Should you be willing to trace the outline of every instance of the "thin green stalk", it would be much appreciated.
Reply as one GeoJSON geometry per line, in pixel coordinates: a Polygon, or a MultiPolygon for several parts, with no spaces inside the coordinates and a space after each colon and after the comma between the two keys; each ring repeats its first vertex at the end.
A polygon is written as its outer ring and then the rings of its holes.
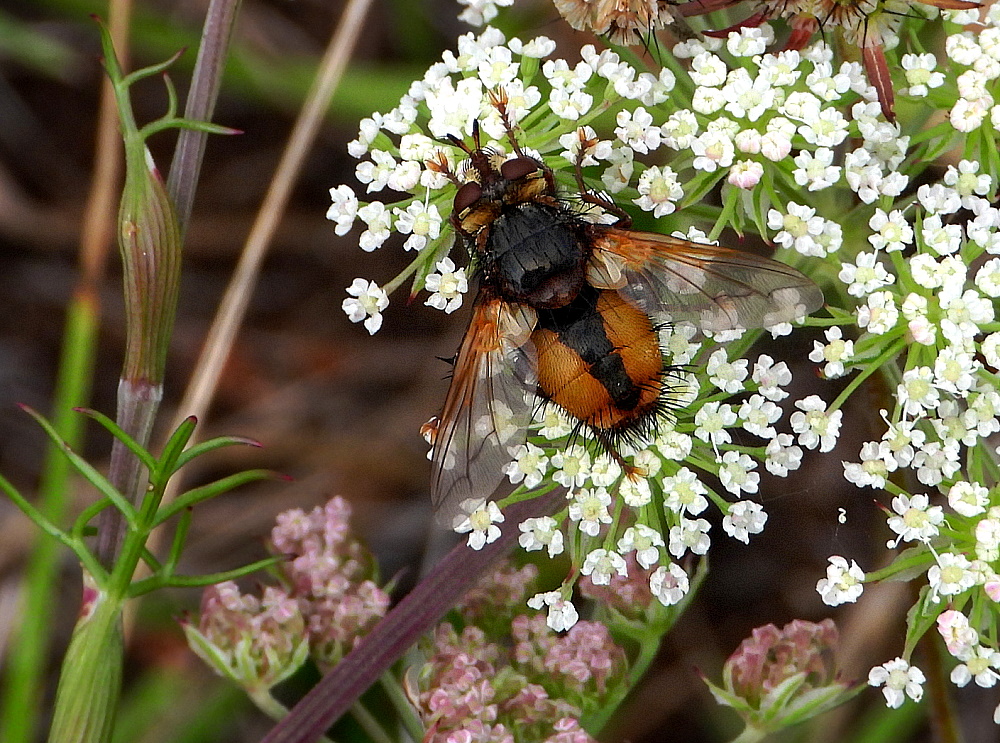
{"type": "Polygon", "coordinates": [[[351,706],[351,713],[357,723],[366,733],[373,743],[394,743],[393,737],[389,735],[376,718],[359,700],[351,706]]]}
{"type": "Polygon", "coordinates": [[[389,697],[402,725],[412,740],[422,740],[426,732],[413,706],[393,672],[388,670],[380,678],[380,684],[383,690],[389,697]]]}
{"type": "Polygon", "coordinates": [[[767,735],[762,731],[749,725],[747,725],[741,733],[737,737],[733,739],[731,743],[756,743],[764,739],[767,735]]]}
{"type": "MultiPolygon", "coordinates": [[[[114,235],[115,184],[120,180],[122,157],[117,131],[113,92],[108,81],[102,87],[98,118],[94,177],[88,197],[80,242],[80,277],[67,311],[51,416],[53,426],[63,440],[78,450],[82,444],[84,419],[72,409],[89,403],[100,320],[99,288],[114,235]]],[[[20,616],[25,618],[13,633],[4,676],[0,683],[0,740],[10,743],[27,743],[34,740],[39,720],[53,615],[59,607],[57,576],[61,544],[43,534],[37,539],[24,574],[24,593],[20,616]]],[[[48,444],[38,492],[37,507],[48,520],[58,525],[64,522],[71,499],[69,483],[70,465],[59,446],[48,444]]],[[[132,0],[112,0],[109,4],[109,27],[120,48],[127,51],[126,34],[131,14],[132,0]]]]}
{"type": "Polygon", "coordinates": [[[56,697],[55,711],[48,743],[104,743],[111,738],[114,722],[114,715],[120,695],[124,648],[121,619],[124,597],[97,590],[85,578],[83,614],[74,631],[64,662],[56,697]]]}
{"type": "Polygon", "coordinates": [[[879,371],[907,345],[906,338],[900,338],[896,343],[892,344],[889,348],[857,374],[829,407],[828,412],[832,413],[840,408],[860,385],[870,376],[879,371]]]}
{"type": "MultiPolygon", "coordinates": [[[[23,603],[19,614],[25,619],[13,634],[5,677],[0,686],[3,690],[2,709],[0,713],[0,740],[12,743],[26,743],[32,739],[37,728],[46,655],[49,649],[53,610],[57,604],[54,595],[58,587],[56,575],[63,544],[40,533],[25,572],[23,603]]],[[[98,305],[88,296],[75,298],[68,311],[52,418],[53,425],[62,437],[76,447],[82,442],[84,418],[72,410],[89,399],[99,317],[98,305]]],[[[47,449],[37,508],[51,523],[58,525],[65,521],[70,500],[68,484],[70,469],[69,461],[53,443],[47,449]]]]}
{"type": "Polygon", "coordinates": [[[640,650],[638,655],[632,663],[629,669],[625,688],[630,690],[638,687],[639,682],[646,674],[649,668],[659,652],[662,636],[660,632],[645,633],[640,640],[640,650]]]}
{"type": "Polygon", "coordinates": [[[919,641],[923,651],[921,666],[926,669],[927,689],[927,701],[929,708],[929,715],[936,743],[962,743],[965,739],[962,729],[963,719],[959,716],[952,693],[954,687],[949,683],[947,665],[949,669],[954,660],[950,657],[944,660],[945,652],[930,634],[926,634],[919,641]]]}
{"type": "MultiPolygon", "coordinates": [[[[288,715],[289,709],[272,696],[270,689],[263,688],[261,689],[246,689],[247,694],[256,706],[262,711],[274,720],[282,720],[288,715]]],[[[321,736],[316,739],[316,743],[334,743],[328,736],[321,736]]]]}
{"type": "Polygon", "coordinates": [[[612,716],[618,711],[630,692],[638,687],[639,683],[645,676],[659,652],[661,641],[665,632],[658,628],[646,626],[632,637],[639,645],[639,652],[630,665],[627,675],[617,692],[608,696],[600,710],[587,716],[585,723],[589,731],[605,733],[612,716]]]}

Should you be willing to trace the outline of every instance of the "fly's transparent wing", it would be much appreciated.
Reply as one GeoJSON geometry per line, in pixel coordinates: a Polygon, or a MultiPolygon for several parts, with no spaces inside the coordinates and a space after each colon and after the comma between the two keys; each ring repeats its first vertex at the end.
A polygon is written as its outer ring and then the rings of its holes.
{"type": "Polygon", "coordinates": [[[443,525],[452,528],[468,513],[461,505],[469,499],[481,502],[491,495],[504,478],[503,468],[512,461],[512,452],[526,440],[526,429],[531,420],[537,386],[533,347],[529,339],[535,323],[535,313],[529,308],[505,303],[498,299],[481,296],[477,302],[472,320],[461,345],[434,442],[431,495],[437,519],[443,525]]]}
{"type": "Polygon", "coordinates": [[[591,283],[604,288],[615,288],[626,299],[659,322],[691,322],[701,330],[710,332],[767,327],[802,318],[822,306],[824,297],[816,284],[795,269],[782,263],[748,253],[695,243],[675,237],[594,225],[595,250],[590,273],[591,283]]]}

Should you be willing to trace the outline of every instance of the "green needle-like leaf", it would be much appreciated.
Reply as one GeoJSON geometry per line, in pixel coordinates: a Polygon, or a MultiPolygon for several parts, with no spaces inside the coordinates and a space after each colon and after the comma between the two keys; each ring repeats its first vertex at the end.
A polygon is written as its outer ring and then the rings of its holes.
{"type": "Polygon", "coordinates": [[[178,462],[184,454],[184,450],[194,433],[198,420],[192,415],[183,421],[171,435],[166,443],[155,468],[158,474],[158,479],[166,480],[179,469],[178,462]]]}
{"type": "MultiPolygon", "coordinates": [[[[181,49],[168,58],[163,62],[145,67],[134,71],[122,78],[121,83],[125,87],[129,87],[139,81],[165,72],[185,53],[186,49],[181,49]]],[[[115,56],[112,54],[107,56],[115,56]]]]}
{"type": "Polygon", "coordinates": [[[186,538],[192,519],[192,509],[188,508],[180,513],[174,533],[174,537],[172,541],[169,555],[163,569],[164,574],[168,575],[172,575],[175,570],[186,542],[186,538]]]}
{"type": "Polygon", "coordinates": [[[52,441],[60,447],[74,468],[118,508],[126,518],[130,526],[135,527],[136,511],[111,483],[111,482],[84,459],[74,452],[60,437],[53,427],[39,414],[27,406],[20,406],[37,421],[52,441]]]}
{"type": "Polygon", "coordinates": [[[203,587],[240,578],[258,571],[266,569],[286,560],[286,556],[277,556],[263,559],[238,568],[228,571],[198,576],[153,576],[133,583],[128,592],[129,597],[134,598],[164,587],[203,587]]]}
{"type": "Polygon", "coordinates": [[[245,484],[268,479],[277,479],[281,476],[269,470],[249,470],[225,477],[203,486],[188,491],[179,496],[175,501],[159,511],[154,522],[153,526],[159,526],[179,512],[194,505],[245,484]]]}
{"type": "Polygon", "coordinates": [[[22,511],[29,518],[44,531],[70,547],[73,539],[51,522],[26,499],[20,493],[7,479],[0,475],[0,488],[22,511]]]}
{"type": "Polygon", "coordinates": [[[97,515],[111,504],[110,500],[106,498],[101,498],[88,506],[83,510],[74,522],[71,534],[75,539],[82,539],[86,534],[89,524],[97,515]]]}
{"type": "Polygon", "coordinates": [[[245,437],[233,436],[218,437],[196,444],[183,452],[177,459],[174,469],[176,471],[185,466],[194,459],[214,450],[229,446],[240,445],[250,446],[259,448],[262,445],[256,441],[245,437]]]}
{"type": "Polygon", "coordinates": [[[142,463],[150,472],[156,467],[156,459],[113,420],[99,411],[87,408],[77,408],[78,412],[92,419],[103,427],[116,439],[128,448],[142,463]]]}
{"type": "Polygon", "coordinates": [[[148,549],[144,547],[141,554],[142,559],[152,573],[156,574],[162,572],[162,565],[158,559],[148,549]]]}
{"type": "Polygon", "coordinates": [[[164,130],[171,129],[188,129],[209,134],[230,135],[242,134],[241,130],[208,122],[195,121],[187,119],[169,119],[165,117],[144,126],[140,129],[140,134],[145,138],[164,130]]]}

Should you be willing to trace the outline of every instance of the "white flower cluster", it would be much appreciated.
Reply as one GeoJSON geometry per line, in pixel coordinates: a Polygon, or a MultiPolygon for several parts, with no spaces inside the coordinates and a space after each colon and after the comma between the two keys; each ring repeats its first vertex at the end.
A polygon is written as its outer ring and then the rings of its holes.
{"type": "Polygon", "coordinates": [[[897,658],[870,670],[868,684],[874,687],[881,687],[887,704],[891,708],[899,708],[907,696],[917,703],[922,699],[923,691],[923,684],[926,679],[923,673],[919,668],[912,666],[903,658],[897,658]]]}
{"type": "MultiPolygon", "coordinates": [[[[834,555],[816,590],[830,606],[859,600],[865,583],[922,567],[927,584],[916,623],[937,617],[939,630],[956,662],[951,679],[958,685],[994,686],[1000,677],[1000,648],[996,640],[1000,586],[1000,495],[993,474],[997,450],[991,437],[1000,431],[1000,330],[996,316],[1000,287],[1000,211],[992,204],[997,188],[996,133],[1000,131],[1000,106],[994,105],[994,80],[1000,78],[1000,13],[991,8],[984,26],[951,34],[946,42],[947,64],[940,70],[932,55],[902,55],[902,69],[910,87],[901,93],[915,97],[949,95],[948,81],[955,80],[950,127],[965,134],[981,126],[992,128],[980,148],[966,148],[986,160],[985,164],[970,157],[948,166],[943,176],[903,195],[909,178],[898,170],[908,156],[917,162],[940,143],[909,153],[909,140],[893,126],[877,121],[871,104],[857,103],[853,111],[865,138],[862,147],[848,153],[844,161],[845,180],[864,205],[852,213],[867,218],[869,247],[841,262],[838,278],[857,305],[816,341],[810,357],[828,378],[849,376],[849,388],[832,406],[836,411],[868,375],[879,373],[892,382],[893,404],[880,413],[886,425],[880,439],[863,443],[858,461],[843,463],[845,478],[856,486],[888,491],[887,525],[893,536],[887,547],[911,546],[906,560],[867,576],[856,562],[834,555]],[[898,482],[920,482],[925,492],[906,492],[898,482]],[[898,476],[906,468],[911,478],[898,476]]],[[[768,225],[782,244],[823,259],[831,252],[814,240],[823,231],[817,209],[788,203],[784,211],[772,210],[768,225]]],[[[897,708],[907,696],[920,700],[924,675],[901,657],[871,670],[868,683],[882,688],[888,706],[897,708]]],[[[804,160],[799,185],[809,187],[811,173],[821,181],[834,162],[804,160]]],[[[945,143],[951,135],[943,124],[937,135],[945,143]]],[[[953,21],[979,21],[954,13],[953,21]]]]}
{"type": "MultiPolygon", "coordinates": [[[[956,76],[954,89],[957,94],[950,97],[954,102],[947,116],[951,126],[958,132],[969,133],[985,125],[1000,132],[1000,106],[996,102],[996,82],[1000,77],[1000,9],[992,5],[988,9],[984,21],[980,22],[978,10],[953,12],[949,15],[954,23],[967,24],[965,29],[948,37],[944,48],[951,66],[949,77],[956,76]]],[[[934,72],[934,65],[927,55],[910,55],[911,59],[904,59],[907,80],[911,86],[909,93],[916,96],[927,95],[927,89],[943,86],[945,81],[941,75],[934,72]]]]}
{"type": "MultiPolygon", "coordinates": [[[[986,437],[1000,430],[1000,392],[996,390],[995,371],[1000,369],[1000,338],[994,327],[996,298],[1000,296],[1000,264],[998,239],[1000,212],[981,196],[996,188],[990,177],[979,174],[977,161],[962,161],[957,168],[950,165],[943,183],[921,186],[916,195],[921,215],[919,231],[902,221],[902,212],[877,210],[869,223],[874,232],[868,239],[876,250],[860,254],[853,264],[843,263],[839,278],[859,301],[854,320],[863,331],[857,341],[844,340],[839,329],[827,330],[827,344],[817,343],[811,358],[825,363],[826,376],[842,376],[846,369],[871,368],[870,362],[880,354],[906,351],[907,362],[895,390],[895,410],[882,413],[888,424],[881,440],[863,445],[860,463],[845,463],[846,478],[861,487],[886,488],[886,476],[900,468],[912,467],[920,483],[932,488],[953,482],[962,465],[962,449],[982,444],[986,437]],[[943,223],[942,218],[964,207],[973,212],[965,224],[943,223]],[[899,256],[905,245],[917,250],[904,262],[899,256]],[[970,264],[978,266],[970,273],[966,266],[970,264]]],[[[937,533],[920,537],[925,541],[937,533]]]]}
{"type": "MultiPolygon", "coordinates": [[[[1000,653],[992,643],[984,644],[978,630],[972,626],[968,617],[959,611],[953,609],[941,613],[937,620],[938,630],[949,652],[958,662],[951,672],[951,681],[960,687],[964,687],[974,680],[977,686],[991,689],[1000,679],[1000,653]]],[[[994,583],[989,591],[1000,599],[1000,583],[994,583]]],[[[1000,705],[994,711],[994,722],[1000,723],[1000,705]]]]}
{"type": "MultiPolygon", "coordinates": [[[[482,145],[501,155],[511,152],[506,123],[513,124],[520,147],[552,168],[560,185],[570,181],[562,174],[579,163],[592,183],[659,219],[674,214],[690,194],[721,186],[724,203],[717,232],[726,213],[771,230],[776,243],[806,257],[823,258],[842,250],[843,227],[810,207],[777,200],[777,194],[851,189],[862,201],[898,196],[908,180],[894,171],[906,153],[909,141],[880,117],[874,91],[857,64],[834,65],[830,49],[820,42],[802,52],[764,53],[773,36],[767,27],[734,32],[727,41],[690,41],[674,49],[690,66],[690,87],[681,92],[671,71],[640,72],[612,52],[584,46],[578,64],[547,58],[555,49],[550,39],[506,40],[495,28],[461,37],[456,53],[446,53],[390,112],[366,119],[348,150],[361,161],[355,173],[371,198],[392,190],[391,198],[363,203],[345,186],[333,190],[329,217],[343,235],[358,218],[365,224],[358,241],[363,250],[376,250],[396,232],[404,237],[403,248],[419,252],[407,271],[384,286],[357,279],[344,306],[351,319],[377,331],[390,293],[409,278],[429,292],[426,304],[450,313],[460,306],[470,284],[464,256],[445,256],[455,237],[446,223],[458,180],[468,177],[463,149],[445,143],[453,137],[468,142],[478,126],[482,145]],[[615,112],[613,131],[599,134],[590,123],[610,106],[615,112]],[[858,144],[841,165],[834,152],[852,136],[858,144]]],[[[552,405],[542,409],[530,441],[515,450],[505,472],[511,483],[529,491],[550,480],[571,492],[563,519],[576,534],[565,539],[558,519],[534,519],[520,526],[522,547],[556,555],[569,548],[582,573],[599,585],[624,576],[630,554],[648,575],[649,588],[666,605],[680,601],[689,585],[677,563],[686,553],[705,554],[710,545],[708,520],[700,516],[711,501],[723,514],[723,531],[744,542],[763,529],[768,514],[750,497],[759,491],[759,464],[780,477],[799,467],[804,449],[831,450],[839,437],[843,413],[814,396],[796,402],[785,432],[780,431],[781,403],[792,377],[786,365],[762,355],[754,364],[694,341],[689,328],[661,330],[661,344],[672,363],[695,371],[678,372],[668,381],[684,420],[660,423],[654,437],[622,452],[646,477],[627,476],[617,460],[572,441],[575,426],[552,405]],[[740,500],[732,503],[699,480],[703,472],[717,477],[723,489],[740,500]],[[619,527],[615,496],[636,516],[619,527]],[[757,449],[744,445],[748,434],[762,439],[757,449]],[[733,429],[741,429],[740,447],[734,445],[733,429]]],[[[856,352],[836,327],[816,354],[830,377],[845,373],[856,352]]],[[[470,544],[481,547],[497,538],[502,513],[471,503],[467,526],[470,544]]],[[[868,292],[883,288],[874,262],[858,259],[851,283],[868,292]]],[[[906,238],[902,225],[888,217],[882,251],[906,238]]],[[[560,624],[566,622],[565,604],[539,600],[555,609],[560,624]]],[[[705,235],[691,232],[684,237],[707,243],[705,235]]],[[[486,13],[488,3],[468,3],[486,13]]]]}
{"type": "MultiPolygon", "coordinates": [[[[494,27],[459,38],[457,53],[448,52],[417,81],[393,110],[364,120],[348,151],[360,160],[355,175],[370,196],[387,191],[407,195],[362,203],[347,185],[331,189],[332,204],[327,214],[343,236],[359,218],[365,226],[358,239],[362,250],[375,251],[395,233],[405,236],[404,249],[420,252],[420,258],[391,283],[373,288],[389,294],[411,276],[432,294],[429,305],[450,312],[461,306],[468,284],[454,269],[432,271],[455,236],[445,225],[455,188],[446,173],[462,174],[463,152],[445,142],[450,137],[469,139],[477,123],[494,151],[509,152],[505,124],[491,97],[501,91],[508,120],[516,126],[526,119],[543,122],[518,131],[519,144],[558,172],[580,163],[599,170],[593,179],[610,194],[620,194],[656,219],[674,213],[694,181],[701,192],[722,181],[734,205],[740,192],[782,183],[816,192],[846,182],[865,199],[898,194],[907,182],[891,173],[907,148],[895,128],[879,120],[873,92],[856,63],[834,67],[831,50],[820,42],[801,52],[762,53],[773,36],[766,26],[733,33],[725,47],[740,66],[725,62],[721,41],[708,39],[677,46],[678,55],[690,57],[692,90],[690,107],[678,106],[674,74],[666,67],[657,74],[638,70],[610,51],[584,46],[581,61],[572,67],[559,58],[545,59],[556,50],[551,39],[507,40],[494,27]],[[603,139],[587,124],[610,105],[618,109],[612,139],[603,139]],[[833,164],[833,152],[850,136],[859,137],[861,146],[849,155],[845,166],[833,164]],[[647,164],[642,161],[653,152],[671,152],[676,164],[647,164]],[[850,120],[843,112],[858,99],[850,120]]],[[[842,227],[804,207],[789,203],[754,217],[776,231],[775,242],[809,256],[824,256],[841,248],[842,227]]],[[[380,326],[384,301],[346,301],[344,309],[354,322],[365,321],[369,331],[380,326]]],[[[468,2],[468,10],[488,17],[499,3],[468,2]]]]}
{"type": "MultiPolygon", "coordinates": [[[[964,687],[973,681],[981,688],[993,688],[1000,679],[1000,652],[996,649],[994,641],[985,640],[971,622],[967,615],[955,609],[947,609],[937,617],[937,629],[948,651],[957,661],[950,675],[950,680],[958,687],[964,687]]],[[[871,670],[868,681],[871,686],[882,687],[888,707],[899,708],[907,696],[919,702],[923,693],[924,673],[901,658],[897,658],[871,670]]],[[[993,580],[988,584],[987,591],[995,601],[1000,600],[1000,581],[993,580]]],[[[1000,725],[1000,705],[994,709],[993,721],[1000,725]]]]}
{"type": "Polygon", "coordinates": [[[464,10],[458,15],[459,19],[473,26],[481,26],[492,21],[496,16],[498,12],[498,7],[508,7],[513,4],[513,0],[459,0],[459,4],[465,6],[464,10]]]}
{"type": "MultiPolygon", "coordinates": [[[[994,566],[1000,555],[1000,496],[982,480],[995,454],[989,437],[1000,430],[1000,397],[995,376],[1000,369],[1000,338],[995,321],[1000,249],[1000,212],[986,198],[998,185],[972,160],[949,166],[940,183],[921,185],[912,204],[888,212],[878,208],[869,221],[871,253],[861,253],[853,264],[843,264],[840,276],[849,294],[858,298],[854,321],[862,333],[854,340],[845,340],[841,328],[829,328],[825,343],[817,342],[811,356],[830,378],[861,370],[855,382],[899,358],[893,409],[880,411],[886,426],[880,440],[863,443],[858,462],[843,462],[845,478],[857,486],[889,491],[893,494],[886,524],[896,537],[887,544],[892,549],[907,541],[923,548],[928,593],[924,611],[939,612],[960,598],[971,603],[972,615],[986,617],[992,627],[1000,594],[1000,579],[994,566]],[[909,494],[889,478],[904,467],[929,491],[909,494]],[[908,211],[917,215],[912,225],[903,215],[908,211]]],[[[966,642],[948,644],[961,663],[952,677],[961,686],[974,677],[980,685],[993,685],[1000,654],[995,643],[965,631],[966,642]]],[[[825,603],[832,605],[858,600],[866,577],[857,564],[832,556],[826,577],[816,586],[825,603]]],[[[900,706],[905,695],[919,700],[920,672],[899,659],[872,670],[869,683],[883,688],[889,706],[900,706]]],[[[954,634],[961,615],[949,610],[939,617],[954,634]]],[[[892,575],[891,568],[869,579],[892,575]]],[[[899,569],[913,570],[913,559],[899,569]]]]}
{"type": "MultiPolygon", "coordinates": [[[[556,556],[569,551],[574,566],[597,586],[639,578],[664,607],[679,604],[691,588],[680,561],[687,555],[705,555],[712,543],[706,509],[717,507],[725,534],[744,542],[763,529],[768,516],[756,501],[760,463],[777,476],[798,468],[805,449],[831,453],[839,439],[845,401],[870,375],[881,375],[894,397],[880,413],[885,429],[842,466],[847,481],[885,492],[890,550],[906,546],[906,560],[867,575],[853,559],[833,555],[816,591],[830,607],[860,600],[865,583],[923,570],[927,586],[909,621],[925,628],[933,619],[956,662],[952,682],[992,688],[1000,677],[1000,573],[1000,488],[996,483],[994,434],[1000,432],[1000,322],[1000,209],[992,205],[998,188],[1000,116],[1000,5],[980,11],[945,11],[953,25],[941,60],[923,51],[888,56],[888,71],[909,108],[947,111],[947,121],[888,121],[859,63],[837,64],[823,42],[799,51],[765,53],[775,38],[767,25],[676,45],[671,52],[688,69],[679,84],[671,70],[639,71],[612,52],[585,46],[576,65],[552,57],[556,45],[548,39],[506,40],[495,28],[462,37],[392,111],[365,120],[349,152],[361,161],[355,174],[371,198],[392,190],[388,200],[363,203],[345,185],[332,190],[329,216],[341,236],[362,220],[361,249],[376,250],[396,232],[417,255],[405,273],[384,286],[357,278],[343,304],[346,314],[374,334],[393,290],[409,278],[430,294],[425,304],[453,313],[469,288],[465,255],[447,257],[455,236],[446,223],[466,152],[443,142],[470,139],[478,122],[483,144],[502,157],[512,149],[495,98],[501,94],[520,147],[552,168],[568,200],[575,198],[567,171],[580,164],[588,183],[672,229],[676,214],[715,189],[721,201],[711,239],[725,227],[747,228],[820,266],[841,284],[827,299],[839,300],[809,356],[827,378],[843,378],[844,390],[832,403],[814,395],[786,402],[791,414],[783,432],[780,407],[792,377],[786,365],[764,356],[750,363],[730,348],[706,347],[680,327],[660,331],[666,357],[683,369],[669,378],[682,414],[621,453],[642,478],[623,471],[621,461],[579,443],[576,423],[551,404],[540,409],[530,435],[504,471],[510,483],[525,491],[556,482],[569,492],[564,512],[519,523],[521,548],[556,556]],[[959,145],[965,157],[937,178],[929,178],[928,164],[959,145]],[[706,472],[722,483],[717,493],[701,479],[706,472]],[[908,492],[898,482],[919,482],[921,492],[908,492]],[[598,116],[607,112],[610,125],[597,132],[598,116]],[[746,446],[747,435],[762,439],[759,447],[746,446]]],[[[902,657],[871,669],[868,680],[893,708],[922,696],[923,673],[902,657]]],[[[529,601],[537,609],[548,608],[550,627],[566,630],[578,620],[568,584],[529,601]]],[[[498,539],[503,515],[494,504],[477,505],[464,525],[474,548],[498,539]]],[[[855,29],[858,43],[877,37],[879,55],[892,50],[901,16],[883,11],[855,29]]],[[[507,0],[462,0],[468,22],[486,23],[507,0]]],[[[612,222],[597,210],[586,217],[612,222]]]]}

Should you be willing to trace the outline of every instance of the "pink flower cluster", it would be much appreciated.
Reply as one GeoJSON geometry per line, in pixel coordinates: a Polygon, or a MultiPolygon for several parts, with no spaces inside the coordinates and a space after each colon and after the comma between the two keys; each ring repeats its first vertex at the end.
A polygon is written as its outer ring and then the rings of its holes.
{"type": "Polygon", "coordinates": [[[564,694],[571,694],[583,701],[593,694],[606,694],[609,680],[617,680],[624,669],[625,659],[623,651],[614,643],[606,626],[597,622],[580,621],[563,636],[556,635],[548,628],[543,615],[516,617],[510,630],[515,641],[514,656],[521,666],[532,669],[543,677],[554,678],[564,694]]]}
{"type": "Polygon", "coordinates": [[[387,612],[390,598],[371,578],[375,572],[373,560],[367,550],[349,533],[350,505],[339,496],[307,513],[298,508],[279,514],[271,538],[274,551],[293,558],[279,566],[290,587],[290,594],[297,599],[309,633],[312,658],[322,667],[331,667],[387,612]]]}
{"type": "Polygon", "coordinates": [[[829,652],[838,642],[838,632],[832,620],[827,619],[818,624],[796,619],[780,630],[773,623],[754,629],[751,637],[746,639],[726,663],[726,672],[731,675],[731,689],[752,704],[796,674],[805,673],[808,685],[815,688],[832,683],[829,652]]]}
{"type": "Polygon", "coordinates": [[[521,568],[503,567],[494,571],[466,593],[462,600],[460,609],[463,617],[467,622],[488,630],[495,628],[499,631],[507,627],[523,605],[529,590],[538,576],[538,568],[532,564],[528,564],[521,568]]]}
{"type": "Polygon", "coordinates": [[[248,689],[266,690],[292,675],[310,656],[322,669],[332,666],[388,611],[389,597],[371,578],[375,573],[372,558],[349,533],[350,506],[337,496],[323,506],[307,514],[297,509],[280,514],[271,535],[274,551],[291,559],[278,565],[285,586],[264,588],[263,598],[241,593],[234,582],[221,583],[204,590],[198,628],[186,622],[184,628],[192,649],[218,672],[248,689]]]}
{"type": "MultiPolygon", "coordinates": [[[[535,740],[547,743],[591,743],[595,740],[580,726],[579,719],[588,712],[599,708],[605,696],[622,682],[626,667],[624,653],[612,640],[606,626],[595,622],[578,622],[567,634],[559,636],[546,626],[544,615],[519,616],[506,624],[510,636],[490,637],[479,626],[466,626],[460,633],[449,623],[440,624],[427,651],[429,659],[419,673],[418,688],[411,690],[411,697],[429,731],[426,743],[513,743],[515,730],[519,740],[535,740]]],[[[484,597],[501,591],[518,606],[528,588],[527,581],[534,571],[500,570],[484,587],[473,592],[471,605],[460,608],[464,619],[470,619],[467,612],[483,617],[484,597]]]]}
{"type": "Polygon", "coordinates": [[[222,674],[232,676],[242,684],[269,688],[292,673],[305,658],[302,640],[304,633],[304,620],[296,601],[279,588],[267,587],[262,598],[241,594],[235,583],[228,581],[207,588],[203,593],[200,620],[197,630],[185,622],[185,630],[190,639],[195,636],[203,642],[192,641],[192,648],[222,674]]]}

